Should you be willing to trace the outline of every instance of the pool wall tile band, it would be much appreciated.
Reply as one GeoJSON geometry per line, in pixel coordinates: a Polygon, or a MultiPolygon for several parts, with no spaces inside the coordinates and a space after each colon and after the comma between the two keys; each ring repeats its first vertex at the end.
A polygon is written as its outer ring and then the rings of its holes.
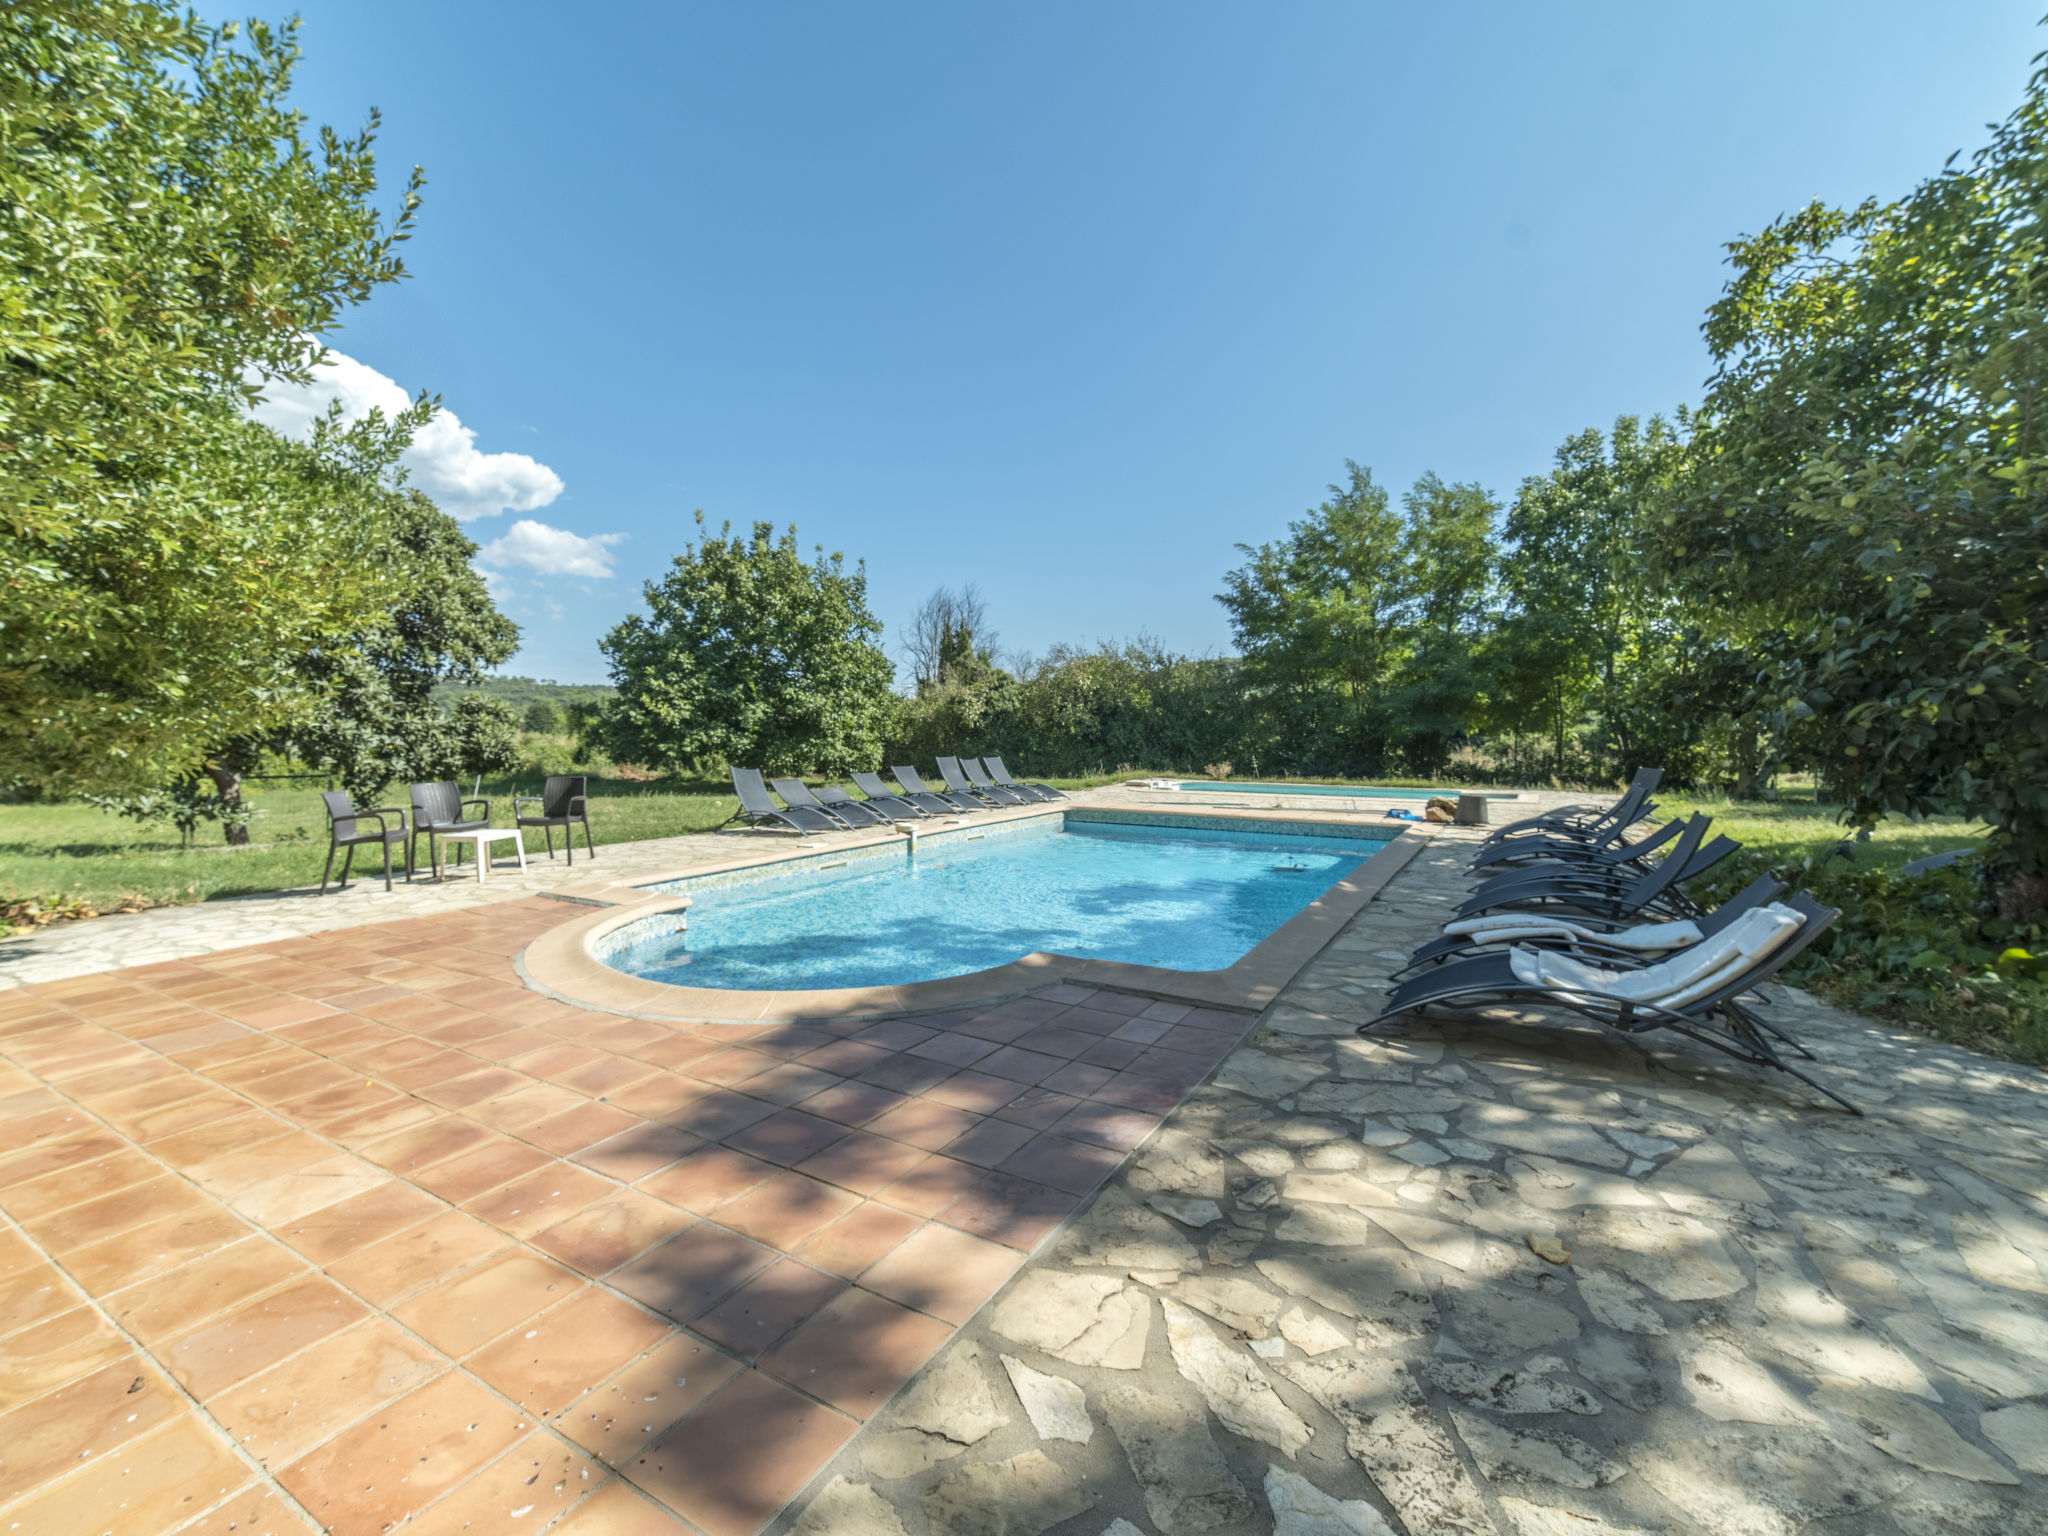
{"type": "MultiPolygon", "coordinates": [[[[1228,970],[1199,973],[1041,953],[995,969],[930,982],[826,991],[766,992],[689,988],[627,975],[604,964],[594,952],[613,931],[651,917],[674,917],[685,902],[677,893],[620,885],[613,890],[631,894],[630,903],[572,917],[534,941],[515,963],[530,986],[591,1009],[669,1020],[760,1023],[839,1017],[885,1018],[966,1007],[985,1007],[1062,981],[1224,1010],[1258,1013],[1441,829],[1430,823],[1371,829],[1377,835],[1361,840],[1358,826],[1296,822],[1309,834],[1380,843],[1376,852],[1228,970]]],[[[777,864],[822,865],[853,853],[905,856],[907,839],[748,863],[720,874],[757,874],[777,864]]],[[[1267,814],[1210,817],[1158,812],[1164,826],[1213,823],[1216,830],[1273,835],[1283,823],[1267,814]]],[[[1049,826],[1062,814],[1151,826],[1154,812],[1072,810],[1010,819],[1012,825],[1049,826]]],[[[964,833],[991,832],[1004,823],[993,821],[961,828],[964,833]]]]}

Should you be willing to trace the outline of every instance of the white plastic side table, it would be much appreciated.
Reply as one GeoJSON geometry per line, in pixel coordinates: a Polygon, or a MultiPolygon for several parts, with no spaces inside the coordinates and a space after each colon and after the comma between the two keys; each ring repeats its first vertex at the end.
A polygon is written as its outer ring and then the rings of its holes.
{"type": "Polygon", "coordinates": [[[486,881],[491,859],[490,848],[492,844],[509,840],[515,847],[521,872],[525,873],[528,867],[521,833],[518,829],[492,828],[441,832],[439,836],[441,842],[470,841],[474,846],[474,862],[477,872],[477,880],[480,884],[486,881]]]}

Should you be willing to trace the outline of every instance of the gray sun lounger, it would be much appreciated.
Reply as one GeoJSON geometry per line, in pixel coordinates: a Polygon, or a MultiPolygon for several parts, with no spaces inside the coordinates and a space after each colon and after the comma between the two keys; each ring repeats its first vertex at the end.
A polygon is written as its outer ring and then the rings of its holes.
{"type": "Polygon", "coordinates": [[[990,777],[997,785],[1021,792],[1035,794],[1046,801],[1070,799],[1068,795],[1045,783],[1019,781],[1013,778],[999,756],[987,756],[982,759],[983,766],[990,777]]]}
{"type": "Polygon", "coordinates": [[[948,794],[957,799],[972,799],[992,808],[998,808],[1029,803],[1025,797],[997,789],[992,784],[986,789],[977,788],[963,773],[959,760],[954,757],[938,757],[936,762],[948,794]]]}
{"type": "Polygon", "coordinates": [[[851,775],[854,783],[871,802],[886,808],[901,808],[925,817],[950,814],[954,808],[941,797],[926,793],[909,793],[890,788],[877,772],[856,772],[851,775]]]}
{"type": "Polygon", "coordinates": [[[1636,1035],[1667,1028],[1742,1061],[1788,1073],[1858,1115],[1857,1106],[1781,1057],[1772,1037],[1810,1062],[1814,1057],[1799,1042],[1740,1003],[1738,998],[1768,980],[1815,941],[1841,915],[1802,891],[1788,904],[1804,921],[1787,941],[1709,993],[1674,1008],[1597,993],[1531,986],[1514,973],[1512,956],[1490,953],[1438,967],[1395,987],[1378,1017],[1357,1029],[1362,1036],[1392,1018],[1431,1006],[1471,1011],[1501,1004],[1531,1004],[1568,1011],[1624,1034],[1636,1035]]]}
{"type": "Polygon", "coordinates": [[[778,807],[770,796],[759,769],[730,767],[731,778],[740,808],[728,822],[745,820],[750,826],[759,826],[767,822],[778,822],[801,834],[844,830],[846,826],[819,809],[778,807]]]}
{"type": "Polygon", "coordinates": [[[922,779],[912,766],[892,766],[890,771],[907,795],[913,798],[924,796],[941,801],[949,812],[983,811],[995,808],[970,794],[942,794],[931,789],[922,779]]]}
{"type": "Polygon", "coordinates": [[[1621,827],[1614,828],[1612,837],[1580,844],[1551,838],[1522,838],[1481,848],[1470,866],[1477,870],[1519,861],[1542,861],[1584,866],[1638,864],[1677,835],[1684,824],[1674,818],[1634,843],[1623,840],[1621,827]]]}
{"type": "MultiPolygon", "coordinates": [[[[952,759],[974,792],[1002,803],[1022,805],[1037,803],[1041,798],[1034,792],[1020,788],[1006,788],[995,783],[986,773],[976,758],[952,759]]],[[[948,759],[939,759],[943,774],[948,759]]]]}
{"type": "Polygon", "coordinates": [[[793,810],[815,811],[828,817],[842,828],[852,830],[877,824],[871,813],[856,812],[852,815],[842,815],[837,809],[821,803],[800,779],[785,777],[768,781],[770,788],[793,810]]]}
{"type": "Polygon", "coordinates": [[[899,820],[913,820],[920,814],[911,806],[907,810],[891,808],[907,806],[907,802],[895,801],[890,806],[855,799],[841,786],[827,783],[815,791],[816,798],[830,813],[845,819],[857,819],[867,825],[892,825],[899,820]]]}
{"type": "Polygon", "coordinates": [[[1494,830],[1485,841],[1490,846],[1526,835],[1555,836],[1583,842],[1616,833],[1650,814],[1648,796],[1661,780],[1661,768],[1639,768],[1629,788],[1615,804],[1605,809],[1566,807],[1519,820],[1494,830]]]}

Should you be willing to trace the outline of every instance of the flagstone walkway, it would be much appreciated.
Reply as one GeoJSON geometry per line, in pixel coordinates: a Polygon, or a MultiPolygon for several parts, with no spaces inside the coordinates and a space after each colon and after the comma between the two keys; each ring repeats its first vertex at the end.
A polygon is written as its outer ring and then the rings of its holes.
{"type": "Polygon", "coordinates": [[[1315,1536],[1818,1536],[2021,1536],[2048,1531],[2048,1076],[1877,1026],[1774,986],[1774,1013],[1810,1040],[1828,1076],[1870,1112],[1855,1120],[1792,1081],[1728,1062],[1683,1039],[1631,1043],[1526,1015],[1407,1023],[1372,1041],[1353,1033],[1378,1010],[1387,977],[1469,887],[1470,834],[1445,833],[1262,1016],[1261,1029],[890,1407],[869,1422],[776,1530],[802,1536],[1185,1536],[1214,1532],[1315,1536]]]}

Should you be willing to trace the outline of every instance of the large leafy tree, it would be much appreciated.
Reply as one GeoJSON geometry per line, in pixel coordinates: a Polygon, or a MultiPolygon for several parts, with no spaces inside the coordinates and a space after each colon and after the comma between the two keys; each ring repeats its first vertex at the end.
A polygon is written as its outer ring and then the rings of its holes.
{"type": "Polygon", "coordinates": [[[774,769],[842,772],[875,764],[894,703],[891,663],[878,644],[883,628],[867,606],[865,565],[848,570],[840,554],[803,559],[793,527],[778,538],[771,523],[755,523],[750,537],[735,537],[728,523],[712,535],[698,513],[699,539],[676,557],[666,577],[645,586],[646,615],[632,614],[600,641],[619,693],[606,703],[602,735],[611,757],[669,770],[723,762],[758,764],[774,769]]]}
{"type": "Polygon", "coordinates": [[[351,456],[287,445],[237,418],[255,380],[307,377],[320,335],[377,286],[404,275],[397,255],[417,200],[418,173],[389,223],[375,210],[372,134],[311,133],[285,102],[297,53],[293,29],[211,27],[159,0],[18,0],[0,11],[0,782],[125,789],[188,770],[230,733],[291,718],[307,701],[293,663],[315,636],[343,632],[378,609],[384,588],[357,551],[364,541],[365,485],[351,456]]]}
{"type": "Polygon", "coordinates": [[[1845,211],[1814,205],[1731,247],[1735,275],[1704,327],[1718,364],[1701,419],[1697,471],[1669,509],[1665,561],[1700,610],[1767,648],[1775,703],[1866,822],[1887,813],[1948,813],[1986,820],[1995,830],[1992,862],[2006,916],[2028,918],[2048,899],[2048,328],[2048,79],[2037,73],[2024,103],[1969,162],[1951,165],[1897,202],[1845,211]]]}
{"type": "Polygon", "coordinates": [[[394,590],[389,608],[355,632],[336,634],[302,658],[300,674],[324,701],[321,709],[285,733],[296,756],[332,768],[359,802],[373,798],[392,780],[439,780],[464,772],[490,772],[516,761],[516,715],[500,701],[462,699],[452,717],[435,699],[435,690],[445,683],[472,684],[513,655],[519,640],[518,625],[498,611],[470,560],[477,548],[455,521],[415,490],[390,492],[384,506],[386,542],[375,554],[394,590]]]}

